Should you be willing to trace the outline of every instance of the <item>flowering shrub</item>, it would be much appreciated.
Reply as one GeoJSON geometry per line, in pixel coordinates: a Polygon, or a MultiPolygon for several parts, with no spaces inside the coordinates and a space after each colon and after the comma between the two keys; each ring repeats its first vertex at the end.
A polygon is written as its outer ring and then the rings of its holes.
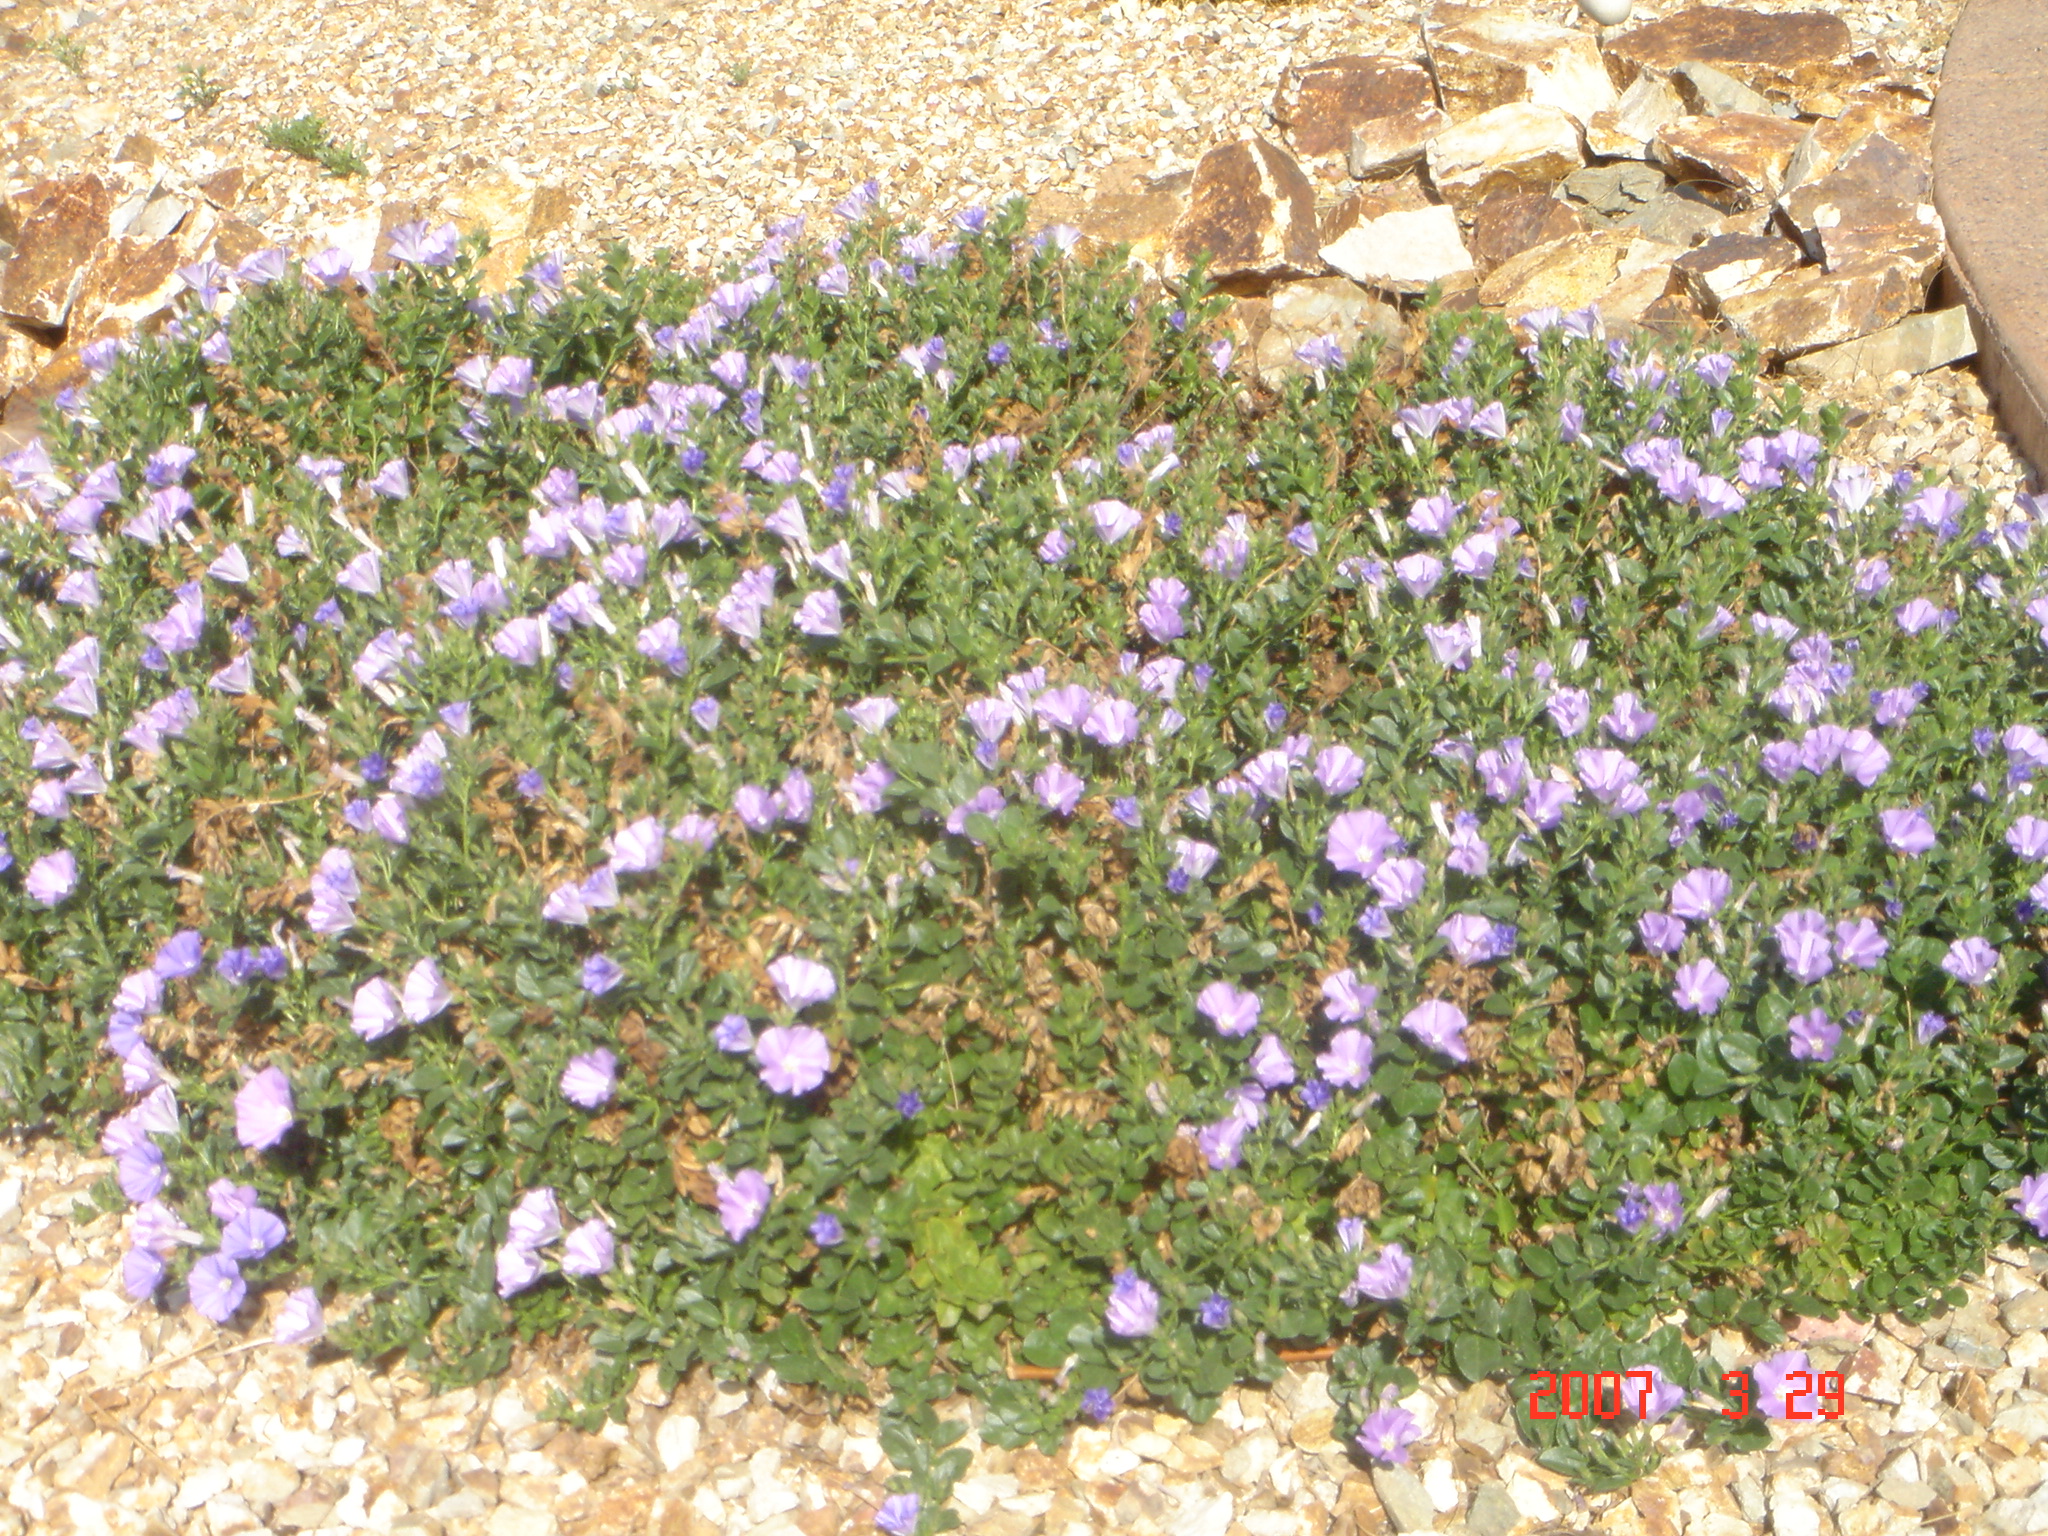
{"type": "MultiPolygon", "coordinates": [[[[355,272],[344,253],[187,269],[188,304],[160,344],[87,348],[93,379],[6,468],[24,506],[4,610],[0,1085],[14,1119],[67,1116],[116,1155],[133,1294],[231,1320],[259,1289],[300,1276],[283,1337],[311,1338],[338,1294],[337,1343],[469,1377],[503,1368],[513,1336],[581,1329],[603,1362],[588,1394],[602,1408],[643,1360],[900,1396],[898,1524],[932,1520],[960,1453],[931,1454],[929,1399],[957,1379],[984,1395],[991,1439],[1046,1438],[1138,1391],[1202,1418],[1228,1385],[1328,1351],[1362,1448],[1399,1460],[1415,1426],[1392,1402],[1418,1359],[1462,1375],[1651,1367],[1659,1405],[1730,1437],[1698,1331],[1734,1324],[1775,1345],[1794,1314],[1926,1306],[2022,1219],[2048,1233],[2036,1010],[2047,853],[2039,506],[1999,510],[1832,456],[1833,423],[1766,399],[1729,356],[1674,363],[1603,338],[1591,314],[1435,328],[1409,377],[1316,344],[1307,378],[1243,409],[1215,298],[1155,302],[1113,264],[1075,265],[1060,231],[1023,243],[1021,205],[918,232],[868,217],[864,193],[822,247],[789,226],[716,284],[614,258],[571,281],[552,260],[491,301],[451,231],[398,230],[390,272],[355,272]]],[[[1612,1446],[1552,1440],[1553,1464],[1608,1476],[1612,1446]]]]}

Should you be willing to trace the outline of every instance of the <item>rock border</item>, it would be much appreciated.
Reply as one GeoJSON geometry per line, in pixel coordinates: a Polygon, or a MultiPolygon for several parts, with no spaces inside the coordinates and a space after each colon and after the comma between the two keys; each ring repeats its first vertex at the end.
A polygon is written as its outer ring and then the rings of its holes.
{"type": "Polygon", "coordinates": [[[1980,342],[1980,368],[1999,415],[2038,475],[2048,478],[2048,122],[2039,109],[2048,92],[2048,11],[2035,0],[1973,0],[1963,12],[1948,47],[1934,118],[1935,199],[1948,233],[1950,262],[1980,342]]]}

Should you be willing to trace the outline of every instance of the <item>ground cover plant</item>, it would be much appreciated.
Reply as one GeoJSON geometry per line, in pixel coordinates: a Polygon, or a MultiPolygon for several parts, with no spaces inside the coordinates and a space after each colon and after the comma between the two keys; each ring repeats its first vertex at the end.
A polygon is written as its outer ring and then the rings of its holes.
{"type": "Polygon", "coordinates": [[[2038,970],[2048,900],[2040,505],[2001,510],[1832,453],[1838,431],[1725,355],[1670,360],[1603,337],[1596,316],[1439,317],[1407,364],[1314,342],[1279,395],[1247,390],[1213,296],[1147,294],[1113,261],[1075,262],[1066,230],[1024,240],[1022,204],[923,230],[881,218],[862,188],[823,243],[786,224],[748,264],[708,281],[625,256],[572,277],[550,259],[492,300],[451,228],[395,230],[387,270],[357,271],[345,252],[188,268],[185,310],[159,341],[94,344],[42,440],[3,462],[31,517],[8,528],[0,721],[0,1093],[15,1123],[59,1122],[116,1156],[102,1201],[132,1211],[124,1281],[135,1297],[246,1323],[257,1292],[296,1281],[279,1332],[472,1379],[504,1368],[515,1337],[577,1333],[601,1359],[578,1414],[603,1413],[645,1360],[892,1398],[893,1528],[942,1528],[937,1500],[964,1460],[929,1405],[957,1384],[982,1396],[993,1441],[1046,1440],[1141,1393],[1201,1419],[1228,1385],[1325,1357],[1361,1453],[1398,1461],[1415,1426],[1395,1402],[1422,1363],[1466,1378],[1655,1367],[1621,1427],[1526,1422],[1550,1463],[1595,1483],[1625,1482],[1656,1456],[1652,1418],[1755,1445],[1803,1356],[1758,1362],[1752,1415],[1733,1418],[1700,1331],[1733,1324],[1774,1350],[1797,1315],[1929,1307],[1997,1241],[2048,1231],[2038,970]]]}

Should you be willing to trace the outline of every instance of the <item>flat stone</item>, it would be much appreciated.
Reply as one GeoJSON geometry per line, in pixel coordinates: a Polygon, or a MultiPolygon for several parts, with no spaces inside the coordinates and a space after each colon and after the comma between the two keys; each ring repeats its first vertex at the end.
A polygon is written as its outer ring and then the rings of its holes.
{"type": "Polygon", "coordinates": [[[216,207],[223,210],[232,208],[242,196],[248,181],[245,171],[239,166],[232,165],[223,168],[197,181],[196,185],[201,194],[216,207]]]}
{"type": "Polygon", "coordinates": [[[1516,103],[1495,108],[1445,131],[1428,144],[1427,161],[1430,180],[1440,195],[1459,208],[1474,205],[1491,193],[1510,188],[1547,188],[1584,164],[1579,131],[1573,119],[1557,107],[1516,103]]]}
{"type": "Polygon", "coordinates": [[[1270,299],[1240,302],[1253,305],[1254,365],[1259,377],[1269,385],[1310,371],[1293,356],[1296,348],[1323,335],[1335,336],[1348,359],[1373,342],[1397,350],[1406,345],[1407,327],[1398,309],[1347,278],[1331,277],[1286,284],[1274,290],[1270,299]]]}
{"type": "Polygon", "coordinates": [[[1478,298],[1484,306],[1502,309],[1511,319],[1549,306],[1572,311],[1595,301],[1619,279],[1621,263],[1632,240],[1627,234],[1601,231],[1574,235],[1527,249],[1493,271],[1480,286],[1478,298]]]}
{"type": "Polygon", "coordinates": [[[1524,1519],[1504,1484],[1498,1481],[1490,1481],[1480,1485],[1474,1493],[1465,1517],[1465,1524],[1472,1536],[1512,1536],[1524,1519]]]}
{"type": "Polygon", "coordinates": [[[1736,230],[1727,229],[1730,219],[1719,206],[1694,188],[1681,186],[1670,190],[1620,220],[1617,227],[1635,230],[1646,237],[1684,248],[1725,233],[1754,234],[1768,221],[1767,215],[1749,221],[1757,228],[1736,230]]]}
{"type": "Polygon", "coordinates": [[[1319,215],[1318,228],[1320,245],[1329,245],[1358,224],[1395,212],[1412,211],[1438,206],[1423,186],[1418,173],[1409,172],[1344,193],[1325,205],[1319,215]]]}
{"type": "Polygon", "coordinates": [[[176,230],[190,212],[193,204],[188,200],[168,193],[148,200],[133,223],[123,232],[128,238],[149,241],[166,238],[176,230]]]}
{"type": "Polygon", "coordinates": [[[1773,236],[1720,236],[1693,249],[1674,263],[1672,271],[1701,310],[1709,314],[1718,313],[1726,302],[1762,291],[1782,273],[1801,263],[1801,247],[1789,240],[1773,236]]]}
{"type": "Polygon", "coordinates": [[[1279,1443],[1273,1435],[1265,1431],[1258,1431],[1233,1441],[1224,1451],[1220,1471],[1223,1480],[1234,1487],[1247,1490],[1255,1487],[1264,1480],[1279,1452],[1279,1443]]]}
{"type": "Polygon", "coordinates": [[[1349,173],[1358,178],[1382,173],[1418,160],[1429,137],[1450,123],[1438,106],[1431,77],[1423,66],[1406,58],[1352,54],[1283,70],[1272,105],[1276,127],[1300,162],[1351,158],[1355,136],[1363,135],[1363,170],[1354,158],[1349,173]]]}
{"type": "Polygon", "coordinates": [[[556,1536],[559,1529],[557,1517],[548,1511],[523,1508],[507,1504],[500,1504],[491,1512],[484,1526],[486,1536],[556,1536]]]}
{"type": "Polygon", "coordinates": [[[2007,1330],[2014,1334],[2048,1329],[2048,1292],[2037,1290],[2026,1290],[2005,1302],[2001,1310],[2001,1318],[2007,1330]]]}
{"type": "Polygon", "coordinates": [[[693,1414],[673,1410],[664,1416],[655,1435],[655,1450],[663,1471],[672,1474],[678,1471],[697,1454],[701,1433],[701,1423],[693,1414]]]}
{"type": "Polygon", "coordinates": [[[1945,235],[1933,204],[1914,205],[1885,201],[1861,204],[1825,205],[1815,211],[1815,234],[1824,268],[1834,272],[1877,256],[1891,254],[1916,259],[1923,281],[1931,279],[1942,263],[1945,235]]]}
{"type": "Polygon", "coordinates": [[[1670,75],[1686,64],[1706,64],[1772,99],[1795,103],[1815,93],[1844,91],[1869,78],[1879,69],[1876,56],[1856,54],[1848,25],[1837,15],[1816,11],[1764,14],[1744,8],[1698,5],[1605,39],[1601,47],[1615,84],[1626,87],[1645,69],[1670,75]]]}
{"type": "Polygon", "coordinates": [[[1464,243],[1455,211],[1446,206],[1434,206],[1407,212],[1395,212],[1357,224],[1336,241],[1321,248],[1321,257],[1332,269],[1359,284],[1404,293],[1420,293],[1431,285],[1474,270],[1474,262],[1464,243]]]}
{"type": "Polygon", "coordinates": [[[1276,282],[1321,272],[1314,187],[1290,155],[1263,138],[1256,136],[1207,151],[1194,172],[1188,207],[1173,228],[1165,255],[1167,276],[1182,277],[1202,252],[1210,254],[1209,278],[1228,291],[1262,291],[1276,282]]]}
{"type": "Polygon", "coordinates": [[[116,165],[128,164],[146,168],[154,166],[161,154],[159,146],[146,136],[138,133],[130,133],[123,138],[112,158],[112,163],[116,165]]]}
{"type": "Polygon", "coordinates": [[[113,196],[100,177],[88,174],[62,181],[39,183],[24,200],[13,257],[0,267],[0,317],[47,330],[59,330],[66,324],[73,301],[83,285],[93,251],[106,236],[113,196]]]}
{"type": "Polygon", "coordinates": [[[1616,107],[1619,98],[1594,38],[1586,32],[1542,22],[1507,8],[1438,4],[1426,11],[1425,38],[1444,106],[1454,119],[1462,120],[1513,104],[1549,106],[1564,112],[1582,126],[1596,113],[1616,107]]]}
{"type": "Polygon", "coordinates": [[[1622,160],[1605,164],[1584,167],[1568,175],[1561,184],[1565,197],[1587,205],[1595,213],[1618,217],[1634,212],[1667,192],[1671,184],[1661,168],[1641,161],[1622,160]]]}
{"type": "Polygon", "coordinates": [[[1598,157],[1644,158],[1658,130],[1689,113],[1684,99],[1671,81],[1661,74],[1646,72],[1629,85],[1613,108],[1594,113],[1585,124],[1588,149],[1598,157]]]}
{"type": "Polygon", "coordinates": [[[1837,157],[1828,155],[1825,142],[1815,130],[1788,168],[1788,189],[1780,205],[1785,216],[1798,230],[1809,234],[1816,228],[1816,210],[1831,205],[1878,202],[1917,204],[1931,196],[1931,167],[1925,153],[1881,133],[1870,133],[1837,157]],[[1812,173],[1800,160],[1809,153],[1828,168],[1812,173]]]}
{"type": "Polygon", "coordinates": [[[1910,259],[1878,258],[1835,274],[1804,267],[1784,274],[1761,292],[1730,301],[1721,310],[1740,335],[1755,342],[1764,353],[1782,358],[1845,342],[1885,329],[1921,309],[1927,293],[1917,262],[1910,259]]]}
{"type": "Polygon", "coordinates": [[[1236,1503],[1228,1493],[1206,1494],[1195,1492],[1190,1494],[1163,1526],[1168,1536],[1226,1536],[1234,1520],[1236,1503]]]}
{"type": "Polygon", "coordinates": [[[1772,116],[1792,116],[1794,109],[1774,102],[1730,75],[1706,63],[1688,62],[1674,70],[1671,79],[1691,114],[1720,117],[1735,112],[1772,116]]]}
{"type": "Polygon", "coordinates": [[[1429,1531],[1435,1524],[1436,1510],[1423,1483],[1413,1472],[1402,1466],[1375,1466],[1371,1473],[1372,1484],[1384,1511],[1397,1532],[1429,1531]]]}
{"type": "Polygon", "coordinates": [[[1732,113],[1718,118],[1689,117],[1663,127],[1653,141],[1652,156],[1684,178],[1707,177],[1729,188],[1743,207],[1772,201],[1784,187],[1787,167],[1806,135],[1804,126],[1778,118],[1744,113],[1732,113]]]}
{"type": "Polygon", "coordinates": [[[1491,272],[1507,260],[1536,245],[1584,231],[1585,221],[1569,204],[1553,196],[1522,191],[1503,191],[1489,196],[1474,209],[1470,248],[1475,266],[1482,274],[1491,272]]]}

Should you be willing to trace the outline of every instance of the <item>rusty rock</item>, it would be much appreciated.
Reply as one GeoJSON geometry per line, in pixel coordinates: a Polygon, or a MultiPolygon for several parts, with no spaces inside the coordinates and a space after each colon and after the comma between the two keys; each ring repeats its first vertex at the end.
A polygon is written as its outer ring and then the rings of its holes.
{"type": "Polygon", "coordinates": [[[1271,107],[1276,123],[1293,153],[1303,162],[1345,158],[1354,177],[1361,178],[1400,168],[1419,159],[1426,141],[1450,122],[1437,105],[1429,72],[1413,61],[1390,56],[1346,55],[1284,70],[1271,107]]]}
{"type": "Polygon", "coordinates": [[[1172,279],[1183,276],[1202,252],[1210,254],[1209,277],[1219,285],[1241,292],[1259,291],[1275,282],[1321,273],[1314,187],[1291,156],[1265,139],[1256,136],[1214,148],[1205,154],[1195,170],[1187,209],[1172,229],[1165,254],[1165,274],[1172,279]]]}
{"type": "Polygon", "coordinates": [[[1594,114],[1617,106],[1618,96],[1592,35],[1500,9],[1438,4],[1429,14],[1424,35],[1445,108],[1460,121],[1518,102],[1557,108],[1583,126],[1594,114]]]}
{"type": "Polygon", "coordinates": [[[1779,118],[1732,112],[1717,118],[1686,118],[1660,129],[1653,143],[1653,157],[1682,177],[1706,177],[1727,187],[1742,206],[1753,206],[1773,200],[1783,188],[1790,161],[1806,136],[1805,126],[1779,118]]]}
{"type": "Polygon", "coordinates": [[[99,176],[88,174],[60,181],[40,183],[26,199],[14,256],[0,268],[0,318],[50,331],[60,331],[83,284],[92,253],[107,234],[112,205],[112,193],[99,176]]]}
{"type": "Polygon", "coordinates": [[[1430,178],[1439,194],[1458,207],[1472,206],[1493,192],[1516,187],[1545,189],[1584,164],[1578,127],[1572,118],[1556,107],[1519,103],[1499,107],[1459,124],[1432,140],[1426,153],[1430,178]]]}

